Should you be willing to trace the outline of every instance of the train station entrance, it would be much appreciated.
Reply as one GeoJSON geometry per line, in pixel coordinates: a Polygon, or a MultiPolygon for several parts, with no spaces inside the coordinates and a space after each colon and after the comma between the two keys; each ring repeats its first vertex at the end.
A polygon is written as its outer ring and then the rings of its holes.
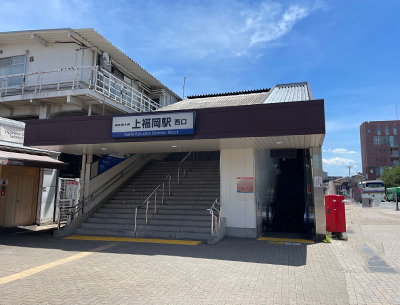
{"type": "Polygon", "coordinates": [[[71,155],[82,156],[83,197],[79,209],[86,212],[86,220],[77,223],[76,231],[85,229],[86,234],[175,238],[194,238],[200,234],[215,236],[222,235],[255,238],[266,232],[299,233],[310,233],[315,240],[321,240],[325,235],[325,221],[322,182],[322,161],[321,148],[325,134],[324,101],[310,99],[297,101],[279,102],[267,99],[274,95],[260,92],[225,96],[204,96],[170,105],[155,112],[115,116],[77,117],[27,121],[25,145],[55,150],[71,155]],[[95,177],[92,176],[94,156],[124,154],[129,156],[117,165],[95,177]],[[123,226],[118,226],[118,218],[130,218],[123,226]],[[117,183],[112,182],[118,175],[125,178],[117,183]],[[114,217],[105,221],[110,214],[114,217]]]}

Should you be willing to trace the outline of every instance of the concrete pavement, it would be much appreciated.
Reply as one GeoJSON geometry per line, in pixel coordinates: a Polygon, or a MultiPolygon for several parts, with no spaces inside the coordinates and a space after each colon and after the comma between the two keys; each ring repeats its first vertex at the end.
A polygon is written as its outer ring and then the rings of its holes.
{"type": "Polygon", "coordinates": [[[400,213],[389,208],[362,208],[356,205],[346,205],[349,234],[349,241],[333,240],[332,244],[279,244],[251,239],[226,238],[216,245],[199,244],[195,245],[160,244],[116,241],[54,239],[48,231],[22,233],[17,232],[0,235],[0,304],[57,304],[61,303],[90,304],[400,304],[400,247],[397,239],[400,233],[400,213]]]}

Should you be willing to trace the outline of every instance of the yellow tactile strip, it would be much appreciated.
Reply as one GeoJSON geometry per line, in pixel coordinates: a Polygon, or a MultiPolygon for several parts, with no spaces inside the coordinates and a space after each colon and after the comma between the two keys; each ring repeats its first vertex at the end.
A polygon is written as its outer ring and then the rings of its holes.
{"type": "Polygon", "coordinates": [[[63,239],[84,240],[106,241],[130,242],[147,243],[169,244],[188,245],[197,245],[201,243],[201,241],[183,240],[176,240],[156,239],[134,238],[117,237],[97,236],[72,235],[63,239]]]}
{"type": "Polygon", "coordinates": [[[311,244],[315,242],[313,240],[299,239],[283,238],[265,237],[261,237],[257,239],[262,241],[277,242],[285,242],[302,243],[306,243],[311,244]]]}
{"type": "Polygon", "coordinates": [[[46,264],[31,268],[15,274],[8,276],[0,278],[0,285],[27,277],[35,274],[52,268],[84,257],[103,250],[107,249],[116,245],[118,243],[112,243],[99,247],[98,247],[89,251],[83,252],[55,261],[46,264]]]}

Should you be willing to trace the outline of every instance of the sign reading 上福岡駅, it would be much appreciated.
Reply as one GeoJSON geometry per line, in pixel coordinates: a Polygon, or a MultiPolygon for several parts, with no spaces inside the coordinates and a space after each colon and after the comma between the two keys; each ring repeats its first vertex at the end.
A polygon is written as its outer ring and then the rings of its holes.
{"type": "Polygon", "coordinates": [[[113,117],[112,126],[112,137],[142,137],[163,136],[186,135],[195,133],[195,112],[172,112],[170,113],[159,113],[139,115],[113,117]]]}

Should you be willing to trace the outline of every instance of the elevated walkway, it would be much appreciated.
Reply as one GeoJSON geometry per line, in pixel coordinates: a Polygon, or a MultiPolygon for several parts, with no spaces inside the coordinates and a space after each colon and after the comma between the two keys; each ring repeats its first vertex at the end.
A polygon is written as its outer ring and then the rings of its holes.
{"type": "Polygon", "coordinates": [[[100,236],[131,237],[178,239],[189,239],[206,240],[211,234],[211,217],[208,210],[216,198],[220,197],[220,184],[219,161],[197,161],[178,187],[176,170],[180,162],[170,161],[154,161],[131,181],[123,187],[109,200],[102,205],[86,222],[82,223],[80,228],[76,229],[76,234],[100,236]],[[168,182],[163,189],[159,189],[156,210],[154,210],[154,196],[150,201],[148,207],[148,217],[146,226],[146,204],[138,209],[136,228],[135,233],[135,208],[141,205],[162,180],[172,172],[170,195],[168,197],[168,182]],[[164,202],[161,202],[161,195],[164,190],[164,202]]]}

